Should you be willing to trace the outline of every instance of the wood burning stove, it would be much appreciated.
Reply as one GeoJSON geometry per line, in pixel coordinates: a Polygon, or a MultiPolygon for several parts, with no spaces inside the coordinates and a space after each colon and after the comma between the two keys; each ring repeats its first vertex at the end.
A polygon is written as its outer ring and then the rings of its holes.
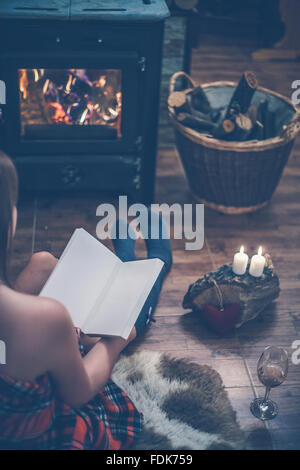
{"type": "Polygon", "coordinates": [[[94,189],[124,192],[135,198],[149,203],[153,197],[162,45],[164,20],[169,14],[164,0],[61,0],[49,2],[42,0],[2,0],[0,7],[0,77],[6,84],[6,105],[2,105],[1,145],[14,159],[19,171],[21,188],[25,190],[65,190],[94,189]]]}

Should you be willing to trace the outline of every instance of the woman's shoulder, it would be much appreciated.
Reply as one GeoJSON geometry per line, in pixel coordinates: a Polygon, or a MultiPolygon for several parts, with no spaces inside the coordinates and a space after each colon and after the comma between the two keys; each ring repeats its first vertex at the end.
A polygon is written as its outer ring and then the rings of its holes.
{"type": "Polygon", "coordinates": [[[11,364],[7,363],[7,368],[17,371],[25,370],[25,376],[29,379],[28,374],[33,376],[44,371],[47,358],[56,342],[66,329],[71,327],[71,319],[65,307],[54,299],[39,297],[21,293],[13,290],[6,286],[0,285],[0,333],[1,339],[5,341],[7,349],[7,357],[11,359],[11,364]]]}
{"type": "Polygon", "coordinates": [[[45,321],[51,320],[52,323],[62,318],[62,316],[67,316],[67,311],[61,303],[54,299],[27,294],[15,290],[5,285],[0,285],[0,315],[2,319],[14,318],[18,317],[18,320],[25,323],[34,319],[38,318],[39,322],[44,320],[45,321]]]}

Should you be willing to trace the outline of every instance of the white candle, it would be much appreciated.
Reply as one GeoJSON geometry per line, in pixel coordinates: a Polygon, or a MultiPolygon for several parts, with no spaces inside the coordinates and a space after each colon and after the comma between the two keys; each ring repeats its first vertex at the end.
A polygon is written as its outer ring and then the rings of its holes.
{"type": "Polygon", "coordinates": [[[238,275],[242,275],[246,272],[248,261],[248,256],[244,251],[244,246],[241,246],[240,251],[235,254],[234,256],[232,268],[233,272],[238,275]]]}
{"type": "Polygon", "coordinates": [[[260,277],[263,273],[266,260],[264,256],[262,256],[262,247],[259,247],[258,252],[258,254],[253,256],[251,260],[249,271],[250,274],[255,277],[260,277]]]}

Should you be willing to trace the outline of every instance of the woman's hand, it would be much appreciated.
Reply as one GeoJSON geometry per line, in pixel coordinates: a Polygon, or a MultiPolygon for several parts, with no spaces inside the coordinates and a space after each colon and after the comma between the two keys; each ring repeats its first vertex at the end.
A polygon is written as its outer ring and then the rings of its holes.
{"type": "Polygon", "coordinates": [[[129,343],[135,339],[136,337],[136,329],[134,326],[133,329],[132,329],[127,341],[129,342],[127,343],[129,343]]]}

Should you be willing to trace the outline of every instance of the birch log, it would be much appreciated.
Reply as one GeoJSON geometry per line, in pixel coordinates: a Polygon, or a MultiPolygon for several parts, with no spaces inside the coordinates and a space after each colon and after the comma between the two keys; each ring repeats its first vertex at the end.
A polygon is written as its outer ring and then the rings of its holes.
{"type": "Polygon", "coordinates": [[[244,275],[240,276],[234,274],[231,265],[223,265],[216,271],[206,274],[189,287],[183,301],[183,308],[200,312],[205,304],[219,305],[219,298],[213,280],[216,281],[222,293],[224,304],[239,303],[242,315],[240,321],[235,327],[239,327],[246,322],[255,318],[273,301],[279,296],[280,289],[278,276],[276,274],[270,257],[266,254],[266,264],[263,275],[259,278],[252,277],[248,272],[244,275]]]}

